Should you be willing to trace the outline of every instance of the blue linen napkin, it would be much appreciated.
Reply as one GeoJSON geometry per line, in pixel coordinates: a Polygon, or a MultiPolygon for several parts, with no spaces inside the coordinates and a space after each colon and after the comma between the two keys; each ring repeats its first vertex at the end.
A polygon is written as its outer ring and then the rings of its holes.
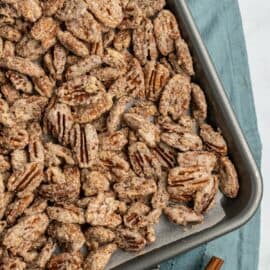
{"type": "MultiPolygon", "coordinates": [[[[188,3],[196,23],[223,83],[235,112],[258,165],[260,165],[261,157],[261,144],[257,126],[256,115],[253,101],[252,88],[249,73],[247,56],[242,26],[241,17],[237,0],[190,0],[188,3]]],[[[160,265],[160,270],[200,270],[204,268],[211,257],[215,255],[224,259],[225,263],[222,270],[254,270],[258,269],[258,261],[260,234],[260,211],[258,211],[254,217],[243,227],[222,237],[201,246],[167,261],[160,265]]]]}

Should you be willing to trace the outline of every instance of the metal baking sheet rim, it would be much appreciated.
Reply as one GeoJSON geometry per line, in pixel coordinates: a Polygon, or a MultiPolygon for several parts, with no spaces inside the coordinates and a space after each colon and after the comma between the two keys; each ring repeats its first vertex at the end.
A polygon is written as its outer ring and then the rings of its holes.
{"type": "Polygon", "coordinates": [[[226,94],[205,46],[193,19],[186,0],[168,0],[167,2],[169,7],[174,13],[178,20],[181,21],[181,27],[187,33],[190,44],[192,45],[191,52],[195,50],[198,57],[198,61],[203,67],[207,77],[207,80],[211,83],[212,89],[215,89],[217,95],[220,99],[223,113],[231,124],[230,126],[232,130],[238,137],[241,144],[240,146],[242,151],[245,155],[246,162],[253,174],[253,181],[252,185],[253,189],[250,196],[248,203],[242,211],[232,218],[221,222],[200,232],[194,234],[166,245],[162,247],[151,251],[115,267],[111,270],[141,270],[146,269],[174,256],[178,255],[189,250],[232,231],[247,223],[255,213],[260,204],[263,191],[263,187],[261,175],[253,158],[251,152],[232,109],[226,94]]]}

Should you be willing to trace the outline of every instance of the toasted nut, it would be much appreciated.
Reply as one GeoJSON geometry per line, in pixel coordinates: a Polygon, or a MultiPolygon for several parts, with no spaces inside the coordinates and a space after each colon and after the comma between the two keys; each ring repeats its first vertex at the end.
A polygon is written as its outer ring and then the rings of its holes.
{"type": "Polygon", "coordinates": [[[164,212],[167,217],[173,222],[177,224],[185,226],[189,223],[199,223],[203,221],[203,215],[197,213],[191,209],[185,206],[181,205],[177,205],[175,206],[171,206],[164,209],[164,212]]]}
{"type": "Polygon", "coordinates": [[[133,32],[133,38],[132,36],[133,43],[133,47],[134,53],[141,63],[143,65],[146,63],[147,59],[156,60],[158,55],[157,46],[156,48],[156,43],[153,30],[153,25],[150,19],[144,19],[138,28],[136,28],[133,32]]]}
{"type": "Polygon", "coordinates": [[[192,99],[192,110],[194,118],[200,123],[201,123],[206,120],[207,114],[207,105],[205,96],[203,91],[199,86],[195,84],[191,84],[191,88],[192,92],[191,91],[192,99]]]}
{"type": "Polygon", "coordinates": [[[76,158],[80,168],[89,168],[98,156],[98,147],[99,145],[97,133],[95,129],[91,124],[87,124],[84,126],[77,124],[76,123],[71,131],[70,139],[73,150],[75,152],[76,158]]]}
{"type": "Polygon", "coordinates": [[[174,77],[170,79],[163,92],[160,100],[159,107],[160,112],[163,116],[170,115],[171,115],[174,120],[175,120],[179,119],[188,108],[189,107],[191,90],[189,81],[183,76],[179,75],[175,75],[174,77]]]}
{"type": "Polygon", "coordinates": [[[209,149],[214,151],[218,153],[218,154],[225,155],[227,154],[227,146],[226,142],[220,132],[216,132],[210,125],[206,124],[202,124],[200,127],[200,135],[204,143],[209,149]]]}
{"type": "Polygon", "coordinates": [[[84,43],[80,41],[76,38],[69,32],[68,31],[62,32],[63,31],[58,31],[57,37],[61,44],[68,50],[81,57],[85,57],[89,55],[89,51],[87,47],[84,43]]]}
{"type": "Polygon", "coordinates": [[[85,260],[84,265],[84,269],[95,270],[100,270],[105,269],[106,266],[112,255],[115,251],[117,249],[117,245],[115,244],[108,244],[104,246],[103,246],[92,252],[91,252],[85,260]]]}
{"type": "Polygon", "coordinates": [[[122,8],[120,4],[120,0],[108,0],[96,1],[86,0],[86,4],[87,3],[90,10],[96,17],[99,21],[100,21],[105,25],[114,28],[118,25],[119,25],[123,18],[123,13],[122,8]]]}
{"type": "Polygon", "coordinates": [[[239,189],[239,185],[237,173],[235,167],[231,161],[226,157],[221,157],[219,161],[219,181],[220,185],[219,185],[221,190],[226,196],[230,198],[234,198],[238,195],[239,189]]]}
{"type": "Polygon", "coordinates": [[[0,58],[0,67],[9,69],[17,71],[23,74],[27,75],[31,77],[39,77],[44,75],[44,70],[37,64],[27,59],[26,59],[19,57],[7,57],[5,58],[0,58]]]}
{"type": "Polygon", "coordinates": [[[178,27],[176,19],[172,13],[168,10],[162,10],[155,19],[154,22],[154,30],[158,47],[160,52],[165,56],[174,51],[174,41],[180,37],[180,33],[178,27]]]}

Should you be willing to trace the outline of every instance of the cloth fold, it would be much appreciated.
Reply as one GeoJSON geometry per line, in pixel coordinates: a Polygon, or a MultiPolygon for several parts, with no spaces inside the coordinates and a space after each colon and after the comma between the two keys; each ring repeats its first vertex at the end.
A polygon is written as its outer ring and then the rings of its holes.
{"type": "MultiPolygon", "coordinates": [[[[231,103],[257,163],[259,166],[261,161],[261,143],[258,131],[251,84],[248,66],[248,62],[243,31],[241,17],[237,0],[190,0],[188,3],[193,16],[223,84],[231,103]]],[[[223,258],[226,262],[221,270],[254,270],[258,269],[259,244],[260,238],[260,209],[256,214],[246,225],[239,229],[222,237],[198,247],[184,254],[178,256],[165,262],[160,265],[160,270],[202,270],[213,255],[223,258]]]]}

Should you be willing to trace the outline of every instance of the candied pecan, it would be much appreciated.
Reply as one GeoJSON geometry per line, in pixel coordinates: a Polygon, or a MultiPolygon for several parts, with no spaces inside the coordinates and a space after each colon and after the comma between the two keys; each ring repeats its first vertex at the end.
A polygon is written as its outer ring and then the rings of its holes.
{"type": "Polygon", "coordinates": [[[12,201],[13,195],[11,192],[2,192],[4,193],[0,193],[0,219],[1,221],[9,204],[12,201]]]}
{"type": "Polygon", "coordinates": [[[152,101],[140,100],[139,101],[135,101],[135,103],[126,111],[129,113],[134,113],[144,117],[145,118],[153,117],[154,116],[158,115],[158,110],[156,105],[152,101]]]}
{"type": "Polygon", "coordinates": [[[144,76],[142,68],[139,62],[136,58],[132,58],[132,60],[130,61],[127,73],[125,75],[121,76],[110,86],[109,91],[112,95],[117,97],[118,98],[122,97],[123,96],[128,95],[133,97],[144,98],[145,94],[144,76]]]}
{"type": "Polygon", "coordinates": [[[21,33],[17,29],[12,26],[6,25],[0,27],[0,37],[2,37],[7,40],[14,42],[18,42],[21,38],[21,33]]]}
{"type": "Polygon", "coordinates": [[[89,55],[89,51],[87,47],[83,42],[79,40],[75,37],[69,32],[68,31],[62,32],[64,31],[58,31],[57,36],[58,39],[61,44],[68,50],[77,55],[81,57],[85,57],[89,55]]]}
{"type": "Polygon", "coordinates": [[[57,11],[55,15],[57,19],[61,20],[62,21],[68,21],[74,19],[76,19],[80,17],[86,12],[87,8],[87,7],[86,3],[82,0],[64,0],[63,4],[61,4],[57,11]]]}
{"type": "Polygon", "coordinates": [[[151,147],[155,147],[156,145],[160,140],[160,131],[157,126],[154,125],[154,124],[147,120],[143,117],[137,114],[133,113],[125,113],[124,115],[124,119],[128,126],[135,130],[138,134],[146,143],[148,145],[151,147]]]}
{"type": "Polygon", "coordinates": [[[201,151],[187,151],[189,152],[182,153],[178,153],[177,161],[180,166],[181,167],[190,167],[197,166],[204,167],[210,172],[212,172],[213,171],[215,167],[217,162],[217,158],[215,154],[213,152],[201,151]]]}
{"type": "Polygon", "coordinates": [[[87,105],[91,104],[91,103],[95,97],[94,94],[98,94],[100,92],[105,92],[105,89],[102,83],[94,77],[92,76],[84,75],[75,78],[64,83],[57,89],[57,95],[59,98],[60,102],[65,103],[71,106],[87,105]]]}
{"type": "Polygon", "coordinates": [[[122,51],[129,48],[131,43],[131,34],[129,30],[123,30],[116,33],[113,42],[114,48],[118,50],[118,51],[122,51]]]}
{"type": "Polygon", "coordinates": [[[33,194],[29,194],[24,197],[20,198],[18,198],[12,203],[7,207],[5,214],[6,215],[6,219],[9,225],[14,224],[17,218],[21,216],[24,212],[26,208],[30,205],[34,198],[34,196],[33,194]]]}
{"type": "Polygon", "coordinates": [[[126,129],[121,129],[121,130],[113,132],[114,133],[103,133],[99,134],[99,140],[100,150],[111,151],[119,151],[123,150],[123,149],[128,142],[127,136],[128,134],[128,130],[126,129]]]}
{"type": "MultiPolygon", "coordinates": [[[[43,197],[47,198],[52,201],[73,201],[77,199],[79,195],[80,191],[80,172],[78,168],[76,167],[65,167],[63,173],[64,171],[64,178],[61,183],[57,183],[45,184],[41,185],[40,189],[40,193],[43,197]]],[[[62,177],[62,175],[59,176],[62,177]]]]}
{"type": "Polygon", "coordinates": [[[125,6],[123,11],[124,13],[124,17],[121,23],[118,27],[118,28],[122,30],[129,29],[135,29],[140,25],[143,18],[143,13],[138,4],[134,1],[129,1],[127,5],[125,6]]]}
{"type": "Polygon", "coordinates": [[[194,208],[195,212],[200,213],[204,212],[208,210],[213,206],[215,202],[215,198],[218,191],[218,179],[216,176],[212,176],[214,177],[211,177],[206,185],[201,189],[197,191],[194,200],[194,208]]]}
{"type": "Polygon", "coordinates": [[[115,67],[105,66],[103,67],[99,67],[91,71],[90,74],[98,79],[103,82],[106,87],[106,88],[110,87],[115,80],[116,80],[125,73],[125,69],[120,69],[115,67]]]}
{"type": "Polygon", "coordinates": [[[23,170],[25,166],[26,165],[28,160],[27,153],[25,150],[21,149],[15,149],[11,154],[11,163],[13,171],[23,170]]]}
{"type": "Polygon", "coordinates": [[[152,156],[156,159],[157,159],[163,169],[164,167],[165,169],[174,167],[175,163],[176,163],[176,159],[175,155],[176,155],[174,148],[171,147],[164,143],[161,142],[157,144],[156,147],[152,148],[151,149],[152,156]]]}
{"type": "Polygon", "coordinates": [[[104,270],[109,261],[112,255],[117,249],[117,245],[113,243],[112,244],[108,244],[98,248],[97,250],[93,251],[91,251],[89,255],[86,258],[83,265],[84,267],[84,269],[93,270],[104,270]]]}
{"type": "Polygon", "coordinates": [[[17,224],[12,227],[8,229],[3,238],[3,245],[8,249],[15,255],[17,254],[23,256],[24,254],[39,237],[44,234],[46,230],[49,223],[48,217],[44,214],[35,214],[37,215],[32,215],[21,218],[17,224]]]}
{"type": "Polygon", "coordinates": [[[0,67],[9,69],[17,71],[23,74],[27,75],[31,77],[39,77],[44,75],[44,71],[41,67],[41,66],[27,59],[20,57],[12,57],[8,56],[10,57],[0,58],[0,67]]]}
{"type": "Polygon", "coordinates": [[[207,116],[207,105],[205,96],[203,90],[196,84],[192,83],[191,86],[192,107],[192,109],[193,117],[200,123],[204,122],[207,116]]]}
{"type": "Polygon", "coordinates": [[[50,142],[45,144],[45,150],[46,148],[45,157],[46,165],[49,166],[53,165],[57,166],[61,164],[63,159],[63,161],[67,164],[69,165],[73,165],[75,164],[74,159],[73,159],[71,150],[65,147],[58,144],[54,144],[50,142]]]}
{"type": "Polygon", "coordinates": [[[42,11],[38,1],[34,0],[21,0],[17,2],[18,8],[18,9],[23,17],[25,18],[25,20],[32,22],[34,22],[40,18],[42,14],[42,11]]]}
{"type": "Polygon", "coordinates": [[[18,13],[16,9],[12,4],[12,3],[5,2],[5,4],[2,0],[0,8],[0,25],[11,25],[15,23],[15,19],[18,17],[18,13]]]}
{"type": "Polygon", "coordinates": [[[196,132],[196,124],[194,119],[187,115],[182,115],[176,124],[169,116],[159,116],[157,122],[165,132],[181,134],[186,133],[194,133],[195,130],[196,132]]]}
{"type": "Polygon", "coordinates": [[[147,60],[156,60],[158,56],[158,52],[157,50],[155,38],[153,30],[153,25],[150,19],[144,19],[141,23],[137,28],[133,30],[133,36],[132,36],[134,55],[138,58],[142,65],[144,65],[145,64],[147,60]]]}
{"type": "Polygon", "coordinates": [[[238,195],[239,189],[239,183],[237,173],[235,167],[228,157],[221,157],[219,161],[219,185],[221,190],[224,194],[226,196],[230,198],[234,198],[238,195]]]}
{"type": "Polygon", "coordinates": [[[14,103],[10,109],[11,112],[14,113],[17,122],[35,121],[39,121],[41,119],[43,111],[44,111],[48,101],[46,97],[36,96],[28,96],[30,97],[20,99],[14,102],[14,103]]]}
{"type": "Polygon", "coordinates": [[[79,225],[77,224],[73,224],[56,222],[52,222],[49,226],[47,231],[48,233],[52,238],[56,238],[60,243],[66,245],[67,249],[75,252],[80,250],[82,246],[83,246],[85,242],[85,238],[83,234],[79,225]]]}
{"type": "Polygon", "coordinates": [[[167,217],[173,222],[177,224],[186,226],[189,223],[198,223],[202,222],[204,217],[203,216],[202,214],[197,214],[196,212],[189,208],[183,205],[176,205],[172,206],[169,206],[164,209],[164,212],[167,217]]]}
{"type": "Polygon", "coordinates": [[[11,82],[15,89],[23,92],[29,94],[31,94],[33,89],[33,86],[31,82],[28,78],[28,77],[15,71],[12,71],[10,70],[6,72],[6,76],[11,82]]]}
{"type": "Polygon", "coordinates": [[[14,57],[15,55],[15,49],[16,51],[15,44],[13,42],[6,40],[4,43],[1,56],[2,58],[9,57],[14,57]]]}
{"type": "Polygon", "coordinates": [[[111,109],[109,115],[107,119],[107,126],[109,133],[112,133],[116,131],[120,126],[122,119],[122,117],[127,108],[128,105],[131,100],[132,99],[126,96],[124,96],[117,100],[111,109]]]}
{"type": "Polygon", "coordinates": [[[145,16],[146,15],[147,17],[151,17],[157,13],[165,6],[166,2],[165,0],[147,0],[149,1],[141,0],[135,0],[135,1],[139,6],[142,10],[145,16]]]}
{"type": "Polygon", "coordinates": [[[169,78],[169,70],[163,65],[157,62],[153,61],[148,61],[150,62],[147,62],[144,68],[145,80],[145,88],[146,96],[148,100],[156,101],[160,98],[161,92],[163,88],[166,84],[169,78]]]}
{"type": "Polygon", "coordinates": [[[43,14],[47,16],[50,16],[54,15],[57,11],[59,9],[62,7],[65,1],[66,0],[44,0],[41,2],[42,10],[43,14]]]}
{"type": "Polygon", "coordinates": [[[118,26],[121,22],[123,19],[123,11],[120,2],[120,0],[104,0],[98,1],[86,0],[87,5],[90,10],[100,22],[101,22],[106,26],[114,28],[118,26]]]}
{"type": "Polygon", "coordinates": [[[118,229],[117,232],[116,242],[119,247],[124,250],[129,251],[134,251],[132,252],[143,250],[146,244],[146,240],[145,239],[139,232],[130,230],[131,229],[118,229]]]}
{"type": "Polygon", "coordinates": [[[92,121],[95,120],[101,116],[106,112],[110,110],[113,104],[112,96],[110,94],[102,92],[100,92],[90,98],[90,102],[89,105],[85,106],[78,106],[76,111],[73,114],[74,117],[76,121],[83,124],[83,123],[87,123],[92,121]]]}
{"type": "Polygon", "coordinates": [[[114,181],[120,181],[124,180],[130,176],[130,170],[129,172],[130,167],[128,162],[120,155],[115,152],[109,151],[101,151],[99,154],[99,158],[100,160],[98,164],[98,168],[102,168],[108,171],[113,175],[114,181]]]}
{"type": "Polygon", "coordinates": [[[86,241],[90,243],[94,241],[98,243],[99,244],[106,244],[114,241],[115,237],[115,233],[111,229],[100,226],[94,226],[96,227],[91,227],[87,229],[85,233],[86,241]]]}
{"type": "Polygon", "coordinates": [[[3,144],[4,148],[8,149],[9,150],[23,149],[27,145],[29,141],[29,137],[27,131],[19,126],[13,126],[15,127],[7,128],[3,128],[2,133],[0,136],[0,145],[3,144]]]}
{"type": "Polygon", "coordinates": [[[104,48],[106,48],[110,47],[114,39],[115,34],[115,30],[113,29],[112,29],[107,32],[103,34],[103,39],[102,37],[103,43],[104,48]]]}
{"type": "Polygon", "coordinates": [[[221,155],[226,155],[227,153],[227,146],[226,142],[220,132],[216,132],[210,125],[206,124],[202,124],[200,127],[200,135],[204,143],[208,149],[212,150],[221,155]]]}
{"type": "Polygon", "coordinates": [[[44,76],[33,78],[34,85],[35,89],[41,96],[50,97],[52,96],[55,84],[55,81],[51,78],[46,75],[44,76]]]}
{"type": "Polygon", "coordinates": [[[89,47],[90,56],[91,55],[95,55],[102,56],[104,51],[104,47],[103,42],[102,35],[100,34],[97,39],[96,41],[92,42],[90,42],[89,47]]]}
{"type": "Polygon", "coordinates": [[[23,260],[18,257],[8,256],[4,256],[1,261],[0,267],[1,265],[1,270],[14,270],[12,269],[21,270],[25,270],[27,266],[25,262],[23,260]]]}
{"type": "Polygon", "coordinates": [[[85,213],[86,221],[93,226],[105,226],[110,228],[114,228],[121,224],[122,222],[121,216],[115,213],[118,207],[119,203],[120,202],[112,197],[108,197],[103,193],[99,193],[96,197],[92,197],[88,205],[87,209],[85,213]],[[96,210],[99,209],[99,211],[96,210]]]}
{"type": "Polygon", "coordinates": [[[65,104],[57,103],[47,112],[46,117],[47,123],[47,129],[51,131],[53,135],[57,138],[59,142],[65,145],[69,143],[69,134],[72,128],[73,124],[73,119],[70,107],[65,104]]]}
{"type": "Polygon", "coordinates": [[[168,83],[165,87],[160,99],[159,108],[160,112],[163,116],[170,115],[172,116],[173,120],[175,120],[179,119],[182,115],[189,107],[190,99],[190,95],[191,91],[189,82],[184,76],[180,75],[176,75],[170,79],[168,83]]]}
{"type": "Polygon", "coordinates": [[[140,229],[140,233],[143,235],[147,242],[147,244],[152,243],[156,241],[156,235],[154,227],[151,225],[145,227],[140,229]]]}
{"type": "Polygon", "coordinates": [[[96,42],[98,41],[100,37],[100,33],[101,29],[99,23],[98,23],[90,12],[84,12],[82,15],[72,19],[65,22],[68,31],[69,31],[76,37],[87,42],[96,42]]]}
{"type": "Polygon", "coordinates": [[[46,210],[48,215],[51,220],[56,220],[60,222],[67,223],[73,223],[84,224],[85,222],[84,215],[84,211],[80,208],[74,205],[75,204],[65,203],[59,203],[54,206],[49,207],[48,206],[46,210]]]}
{"type": "Polygon", "coordinates": [[[103,62],[108,65],[112,67],[120,69],[124,69],[125,70],[127,65],[125,56],[120,52],[111,48],[106,48],[106,49],[102,58],[103,62]]]}
{"type": "Polygon", "coordinates": [[[74,153],[75,151],[76,158],[80,168],[89,168],[98,155],[98,149],[99,143],[97,133],[95,128],[90,124],[86,124],[85,126],[77,124],[75,124],[72,129],[70,135],[70,142],[72,146],[74,153]]]}
{"type": "Polygon", "coordinates": [[[169,199],[169,194],[168,194],[166,186],[167,186],[167,174],[165,173],[163,173],[159,179],[157,186],[157,190],[153,195],[151,200],[151,204],[154,209],[163,209],[167,206],[169,199]]]}
{"type": "MultiPolygon", "coordinates": [[[[9,170],[10,168],[10,164],[6,158],[4,157],[6,156],[0,155],[0,176],[2,172],[3,173],[9,170]]],[[[1,187],[0,189],[0,194],[1,192],[1,187]]],[[[1,175],[0,177],[1,179],[1,175]]]]}
{"type": "Polygon", "coordinates": [[[45,51],[46,50],[42,47],[41,42],[33,38],[32,36],[28,35],[24,35],[22,39],[16,44],[16,54],[19,56],[23,58],[26,58],[33,61],[36,60],[38,60],[45,51]]]}
{"type": "Polygon", "coordinates": [[[22,198],[27,195],[29,194],[38,188],[42,181],[44,176],[43,175],[42,167],[37,163],[34,162],[26,164],[23,171],[18,171],[13,173],[8,180],[7,185],[7,189],[10,191],[16,191],[18,196],[18,197],[22,198]]]}
{"type": "Polygon", "coordinates": [[[168,10],[162,10],[155,19],[154,22],[154,30],[157,44],[158,48],[162,55],[166,56],[170,53],[174,51],[174,46],[175,40],[179,38],[180,37],[180,33],[178,27],[176,19],[172,13],[168,10]]]}
{"type": "Polygon", "coordinates": [[[69,253],[65,252],[57,255],[53,255],[47,265],[47,269],[50,270],[74,270],[83,270],[82,265],[82,257],[80,253],[79,252],[75,253],[69,253]]]}
{"type": "Polygon", "coordinates": [[[183,39],[179,38],[180,39],[175,40],[175,45],[177,60],[177,62],[184,71],[184,72],[190,76],[194,75],[195,74],[194,71],[192,58],[187,44],[183,39]]]}
{"type": "Polygon", "coordinates": [[[4,99],[0,99],[0,123],[5,126],[7,127],[11,127],[15,125],[15,120],[13,115],[10,111],[9,105],[8,104],[4,99]]]}
{"type": "Polygon", "coordinates": [[[128,149],[129,155],[129,159],[135,173],[139,176],[153,177],[157,177],[162,174],[161,173],[161,167],[159,162],[144,143],[140,142],[136,142],[132,144],[131,144],[128,149]]]}
{"type": "Polygon", "coordinates": [[[70,80],[76,77],[83,75],[100,66],[102,63],[100,56],[96,55],[91,55],[87,57],[68,67],[65,75],[67,80],[70,80]]]}
{"type": "Polygon", "coordinates": [[[205,185],[211,177],[210,173],[203,167],[194,166],[192,167],[183,168],[181,167],[176,167],[170,170],[169,172],[168,179],[168,183],[170,187],[169,190],[168,188],[169,193],[173,193],[178,192],[182,194],[180,195],[191,195],[193,194],[200,189],[205,186],[205,185]]]}
{"type": "Polygon", "coordinates": [[[56,80],[61,80],[62,78],[62,74],[64,71],[67,59],[67,56],[66,51],[64,48],[64,47],[57,43],[53,48],[53,51],[48,53],[44,56],[44,62],[52,77],[56,80]]]}
{"type": "Polygon", "coordinates": [[[130,207],[127,212],[123,217],[123,221],[126,227],[131,228],[138,228],[145,227],[147,223],[147,216],[150,211],[150,207],[143,203],[139,202],[134,202],[130,207]]]}
{"type": "Polygon", "coordinates": [[[132,178],[114,185],[114,189],[120,199],[129,200],[133,200],[133,199],[145,197],[152,194],[156,192],[157,188],[156,183],[153,179],[147,179],[139,177],[132,177],[132,178]]]}
{"type": "Polygon", "coordinates": [[[56,36],[58,29],[58,25],[56,21],[53,18],[49,17],[43,17],[37,21],[34,25],[31,30],[31,34],[36,40],[40,41],[43,47],[43,48],[47,49],[52,46],[55,42],[56,40],[56,36]]]}
{"type": "MultiPolygon", "coordinates": [[[[173,201],[183,203],[189,203],[193,201],[195,194],[193,188],[192,190],[188,190],[181,188],[183,187],[175,186],[170,186],[167,188],[170,200],[173,201]]],[[[200,187],[203,188],[204,186],[200,187]]],[[[206,186],[206,183],[205,184],[206,186]]]]}
{"type": "Polygon", "coordinates": [[[190,133],[176,134],[178,133],[162,133],[161,136],[161,140],[165,143],[172,147],[180,150],[181,151],[188,151],[192,150],[194,151],[198,150],[202,150],[203,145],[201,139],[198,135],[190,133]]]}
{"type": "Polygon", "coordinates": [[[24,210],[24,214],[27,215],[33,215],[41,213],[43,213],[47,207],[48,203],[47,205],[47,200],[39,198],[38,196],[34,201],[28,208],[24,210]]]}
{"type": "Polygon", "coordinates": [[[40,252],[36,261],[36,265],[41,268],[45,268],[46,265],[50,259],[54,252],[56,248],[56,245],[50,237],[49,239],[46,243],[42,248],[40,252]]]}

